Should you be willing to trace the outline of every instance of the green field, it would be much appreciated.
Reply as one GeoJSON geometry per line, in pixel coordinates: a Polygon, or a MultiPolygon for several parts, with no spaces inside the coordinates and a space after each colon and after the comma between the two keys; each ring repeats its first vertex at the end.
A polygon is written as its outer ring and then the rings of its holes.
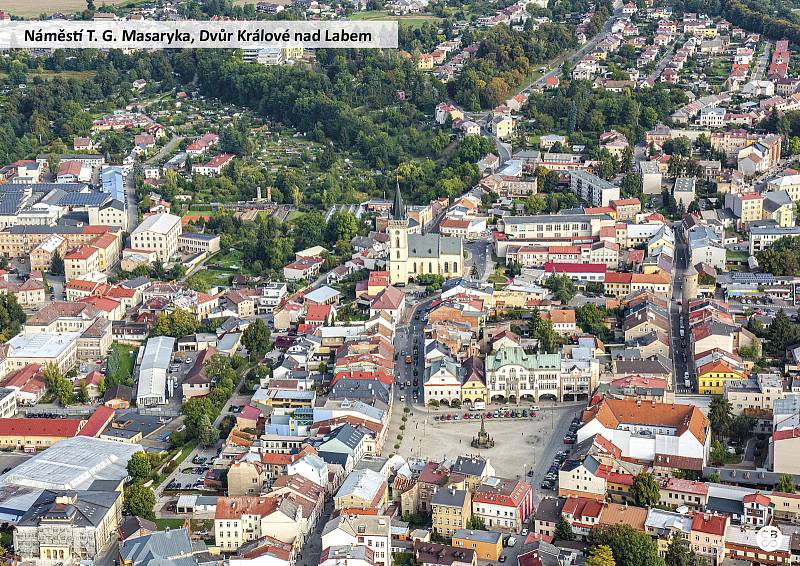
{"type": "Polygon", "coordinates": [[[403,16],[390,15],[387,11],[383,10],[381,11],[371,11],[359,12],[350,16],[349,20],[362,20],[366,21],[385,20],[399,21],[402,25],[406,25],[415,28],[421,27],[425,22],[438,23],[441,19],[432,15],[418,14],[403,16]]]}
{"type": "Polygon", "coordinates": [[[118,375],[122,375],[133,376],[134,362],[134,355],[132,355],[136,350],[136,348],[116,342],[111,345],[111,351],[119,351],[119,366],[118,375]]]}

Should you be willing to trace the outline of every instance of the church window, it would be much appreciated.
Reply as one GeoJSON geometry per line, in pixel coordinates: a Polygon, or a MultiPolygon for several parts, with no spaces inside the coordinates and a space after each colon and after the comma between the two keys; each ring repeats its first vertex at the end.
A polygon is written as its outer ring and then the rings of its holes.
{"type": "Polygon", "coordinates": [[[416,262],[413,262],[413,272],[416,273],[417,269],[416,262]]]}
{"type": "Polygon", "coordinates": [[[396,256],[398,260],[400,257],[400,252],[399,250],[396,252],[396,256]]]}
{"type": "Polygon", "coordinates": [[[429,262],[429,273],[433,273],[432,262],[429,262]]]}
{"type": "Polygon", "coordinates": [[[449,273],[449,264],[446,260],[444,263],[444,269],[445,273],[449,273]]]}
{"type": "Polygon", "coordinates": [[[457,262],[453,262],[453,272],[456,273],[458,272],[457,262]]]}

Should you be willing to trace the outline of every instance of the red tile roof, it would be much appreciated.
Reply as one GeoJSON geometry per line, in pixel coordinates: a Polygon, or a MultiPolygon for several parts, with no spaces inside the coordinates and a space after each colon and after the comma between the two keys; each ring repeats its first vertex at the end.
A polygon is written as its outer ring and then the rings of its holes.
{"type": "Polygon", "coordinates": [[[115,410],[105,405],[101,405],[96,408],[83,427],[78,435],[83,436],[96,437],[106,427],[113,417],[115,413],[115,410]]]}
{"type": "Polygon", "coordinates": [[[33,436],[52,437],[70,438],[76,436],[81,429],[84,421],[77,419],[58,419],[36,418],[5,418],[0,420],[0,436],[12,436],[29,437],[33,436]]]}
{"type": "Polygon", "coordinates": [[[728,519],[726,516],[720,515],[711,515],[703,513],[698,513],[693,517],[691,530],[710,534],[718,536],[724,536],[727,527],[728,519]]]}

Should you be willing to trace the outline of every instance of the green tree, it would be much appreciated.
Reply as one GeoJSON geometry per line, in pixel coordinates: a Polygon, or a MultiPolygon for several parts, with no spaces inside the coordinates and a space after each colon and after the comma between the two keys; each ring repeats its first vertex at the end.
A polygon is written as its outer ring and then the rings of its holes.
{"type": "Polygon", "coordinates": [[[616,566],[616,562],[613,555],[612,549],[607,545],[598,545],[590,549],[588,557],[586,561],[586,566],[616,566]]]}
{"type": "Polygon", "coordinates": [[[630,492],[637,506],[649,507],[658,503],[660,499],[660,490],[655,478],[652,473],[641,473],[634,477],[630,492]]]}
{"type": "Polygon", "coordinates": [[[201,445],[205,447],[213,446],[219,439],[219,431],[213,427],[210,419],[208,415],[203,415],[200,420],[198,427],[198,440],[201,445]]]}
{"type": "Polygon", "coordinates": [[[271,346],[270,337],[271,337],[270,330],[266,323],[262,319],[258,318],[245,329],[242,338],[242,343],[246,348],[252,360],[269,352],[271,346]]]}
{"type": "Polygon", "coordinates": [[[578,292],[573,281],[567,275],[556,275],[554,272],[547,281],[546,279],[544,286],[553,293],[554,297],[564,305],[570,302],[578,292]]]}
{"type": "Polygon", "coordinates": [[[78,402],[83,403],[87,403],[89,400],[89,396],[88,387],[84,378],[79,381],[79,388],[77,398],[78,402]]]}
{"type": "Polygon", "coordinates": [[[779,475],[779,480],[777,488],[777,491],[785,493],[795,493],[796,489],[796,486],[792,475],[783,473],[779,475]]]}
{"type": "Polygon", "coordinates": [[[199,327],[199,323],[193,314],[187,311],[181,309],[177,309],[170,313],[159,313],[156,318],[155,325],[151,334],[153,336],[169,336],[177,338],[189,335],[195,333],[199,327]]]}
{"type": "Polygon", "coordinates": [[[133,482],[141,481],[145,481],[151,477],[153,471],[149,457],[144,451],[140,451],[133,454],[129,460],[127,466],[128,475],[130,476],[133,482]]]}
{"type": "Polygon", "coordinates": [[[561,516],[558,521],[556,525],[554,536],[555,540],[570,541],[574,540],[575,536],[573,531],[572,526],[567,519],[561,516]]]}
{"type": "Polygon", "coordinates": [[[575,309],[576,322],[583,332],[596,336],[605,342],[613,335],[605,320],[607,313],[605,309],[592,303],[588,303],[575,309]]]}
{"type": "Polygon", "coordinates": [[[20,332],[22,325],[26,321],[26,316],[22,308],[19,304],[14,294],[9,293],[7,294],[0,294],[0,339],[6,341],[20,332]]]}
{"type": "Polygon", "coordinates": [[[467,529],[476,530],[486,530],[485,521],[480,517],[476,515],[472,515],[468,520],[466,526],[467,529]]]}
{"type": "Polygon", "coordinates": [[[732,414],[732,408],[730,402],[720,395],[715,395],[712,399],[709,406],[709,418],[712,429],[718,437],[727,436],[730,432],[733,419],[732,414]]]}
{"type": "Polygon", "coordinates": [[[666,566],[703,566],[704,560],[697,556],[691,548],[688,541],[677,533],[674,533],[670,540],[664,559],[666,566]]]}
{"type": "Polygon", "coordinates": [[[50,270],[50,274],[57,276],[62,276],[65,274],[64,267],[64,261],[57,249],[53,254],[51,261],[50,270]]]}
{"type": "Polygon", "coordinates": [[[591,531],[590,542],[594,545],[608,545],[611,549],[617,566],[664,566],[664,559],[659,556],[656,542],[646,533],[637,531],[629,525],[617,524],[606,527],[597,527],[591,531]]]}
{"type": "Polygon", "coordinates": [[[752,430],[756,423],[756,418],[744,415],[738,415],[733,418],[730,429],[730,437],[731,441],[737,444],[743,444],[751,434],[752,430]]]}
{"type": "Polygon", "coordinates": [[[135,482],[124,487],[124,498],[123,507],[127,514],[136,516],[151,520],[155,520],[155,514],[154,509],[156,501],[155,492],[149,487],[145,487],[141,482],[135,482]]]}
{"type": "Polygon", "coordinates": [[[71,381],[64,377],[58,366],[52,363],[48,363],[45,367],[43,375],[48,388],[64,407],[73,403],[73,385],[71,381]]]}

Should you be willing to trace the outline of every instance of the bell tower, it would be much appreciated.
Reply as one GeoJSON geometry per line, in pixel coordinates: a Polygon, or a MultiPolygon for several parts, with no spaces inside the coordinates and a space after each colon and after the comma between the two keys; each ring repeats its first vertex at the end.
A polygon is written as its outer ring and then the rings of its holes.
{"type": "Polygon", "coordinates": [[[393,201],[392,214],[388,223],[388,232],[390,240],[389,255],[389,270],[390,284],[401,283],[407,283],[409,278],[408,269],[408,220],[406,216],[406,212],[401,193],[398,180],[393,201]]]}

